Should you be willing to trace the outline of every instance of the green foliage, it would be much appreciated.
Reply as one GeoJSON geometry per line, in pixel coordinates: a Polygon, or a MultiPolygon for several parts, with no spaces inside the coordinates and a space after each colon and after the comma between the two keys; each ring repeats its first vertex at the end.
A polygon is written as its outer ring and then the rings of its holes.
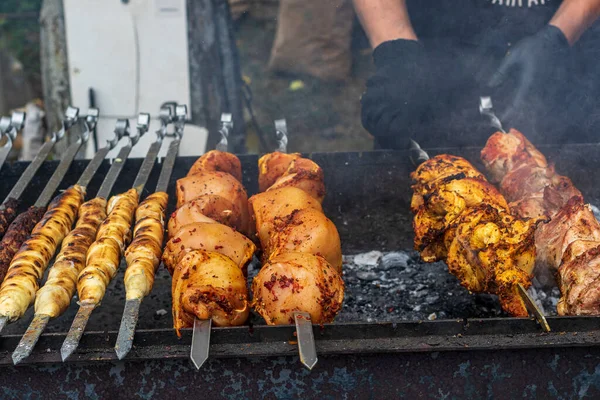
{"type": "Polygon", "coordinates": [[[0,47],[7,50],[23,63],[26,73],[35,91],[39,93],[41,84],[40,59],[39,23],[37,15],[39,13],[43,0],[0,0],[0,14],[5,14],[7,17],[0,16],[0,47]]]}

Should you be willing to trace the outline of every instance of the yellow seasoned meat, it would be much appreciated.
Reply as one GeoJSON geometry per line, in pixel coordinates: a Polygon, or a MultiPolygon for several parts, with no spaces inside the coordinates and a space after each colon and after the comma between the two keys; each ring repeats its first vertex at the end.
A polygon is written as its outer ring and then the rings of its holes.
{"type": "Polygon", "coordinates": [[[109,200],[107,209],[108,215],[98,230],[95,242],[90,246],[86,258],[86,266],[79,275],[77,287],[80,304],[99,304],[105,293],[107,286],[114,277],[119,266],[122,254],[131,239],[131,226],[135,210],[138,204],[138,195],[136,189],[130,189],[128,192],[114,196],[109,200]]]}
{"type": "Polygon", "coordinates": [[[247,320],[249,313],[246,279],[240,267],[229,258],[217,252],[201,250],[194,250],[187,253],[177,265],[173,273],[172,285],[173,313],[174,328],[180,337],[180,329],[192,326],[194,318],[205,320],[211,319],[216,326],[232,326],[241,325],[247,320]]]}
{"type": "MultiPolygon", "coordinates": [[[[447,227],[467,209],[480,204],[488,204],[499,209],[508,210],[508,204],[493,185],[488,182],[474,178],[464,178],[441,183],[422,200],[418,201],[421,205],[412,211],[416,213],[412,224],[415,232],[415,248],[426,253],[430,253],[425,249],[438,239],[447,227]]],[[[415,193],[414,197],[419,196],[415,193]]]]}
{"type": "Polygon", "coordinates": [[[298,311],[309,312],[313,324],[331,323],[341,308],[344,295],[344,284],[340,275],[324,258],[307,253],[293,252],[287,252],[272,258],[264,265],[252,283],[252,290],[254,297],[251,305],[265,320],[269,325],[288,324],[294,324],[293,312],[298,311]]]}
{"type": "Polygon", "coordinates": [[[187,175],[190,176],[205,171],[216,171],[228,173],[241,183],[242,179],[242,173],[240,160],[233,154],[216,150],[211,150],[199,158],[192,166],[187,175]]]}
{"type": "Polygon", "coordinates": [[[256,225],[258,237],[264,249],[268,246],[270,236],[274,233],[275,222],[290,215],[293,211],[310,208],[322,212],[322,207],[320,202],[315,199],[303,190],[293,187],[286,187],[272,190],[254,195],[249,200],[251,213],[256,225]]]}
{"type": "Polygon", "coordinates": [[[83,187],[76,185],[69,188],[53,200],[43,218],[35,227],[30,238],[21,247],[11,262],[7,275],[0,288],[0,315],[8,317],[11,322],[21,317],[34,300],[36,292],[39,287],[39,283],[49,263],[63,239],[69,232],[77,216],[78,210],[84,199],[85,191],[83,187]]]}
{"type": "Polygon", "coordinates": [[[85,203],[80,207],[78,220],[74,229],[67,235],[62,244],[61,250],[49,272],[47,280],[43,287],[36,293],[35,308],[35,313],[55,318],[62,314],[69,306],[76,289],[78,275],[85,266],[85,260],[88,249],[94,240],[98,229],[101,223],[106,217],[106,199],[96,198],[85,203]]]}
{"type": "Polygon", "coordinates": [[[136,221],[133,240],[125,253],[127,264],[124,279],[127,300],[134,299],[141,299],[149,294],[153,286],[155,274],[160,262],[164,237],[164,226],[165,214],[168,201],[168,193],[158,192],[147,197],[138,207],[136,211],[136,221]]]}
{"type": "Polygon", "coordinates": [[[225,225],[220,224],[199,222],[186,225],[180,229],[176,235],[170,239],[166,246],[163,256],[163,262],[172,275],[176,266],[187,253],[194,250],[202,250],[220,253],[229,258],[244,272],[247,264],[251,259],[256,249],[254,243],[242,234],[225,225]]]}
{"type": "Polygon", "coordinates": [[[249,236],[251,231],[249,221],[243,221],[244,215],[241,208],[246,206],[243,203],[235,204],[223,197],[215,195],[202,195],[184,204],[172,213],[168,225],[169,237],[173,237],[179,230],[184,225],[195,222],[208,222],[224,224],[237,230],[249,236]]]}

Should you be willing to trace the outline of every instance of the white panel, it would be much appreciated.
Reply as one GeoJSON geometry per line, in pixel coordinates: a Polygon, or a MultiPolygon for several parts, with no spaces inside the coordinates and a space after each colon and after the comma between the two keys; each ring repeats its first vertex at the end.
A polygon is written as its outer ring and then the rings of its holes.
{"type": "Polygon", "coordinates": [[[138,112],[146,112],[156,115],[162,103],[166,101],[174,101],[190,105],[186,8],[185,0],[132,0],[126,5],[119,0],[64,0],[72,99],[74,105],[84,109],[88,107],[88,88],[92,87],[96,92],[96,100],[102,117],[126,117],[134,119],[138,112]]]}

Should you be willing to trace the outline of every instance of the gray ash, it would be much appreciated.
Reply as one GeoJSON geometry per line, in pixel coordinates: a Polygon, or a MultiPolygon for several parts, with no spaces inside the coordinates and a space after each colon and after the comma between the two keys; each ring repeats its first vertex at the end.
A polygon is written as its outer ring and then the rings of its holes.
{"type": "MultiPolygon", "coordinates": [[[[427,263],[421,261],[418,253],[414,251],[405,251],[384,253],[376,251],[349,256],[345,256],[343,268],[346,287],[344,306],[335,322],[376,322],[384,321],[469,318],[504,317],[509,316],[501,310],[496,296],[484,294],[472,294],[462,286],[456,278],[448,272],[447,267],[443,262],[427,263]]],[[[556,315],[556,305],[559,295],[558,288],[548,289],[530,289],[532,296],[548,315],[556,315]]]]}

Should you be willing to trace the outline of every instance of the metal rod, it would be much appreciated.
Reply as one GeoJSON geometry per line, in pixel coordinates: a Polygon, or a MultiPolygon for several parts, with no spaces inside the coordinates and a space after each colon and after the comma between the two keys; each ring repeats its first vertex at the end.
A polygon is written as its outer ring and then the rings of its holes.
{"type": "Polygon", "coordinates": [[[310,370],[316,365],[318,360],[313,331],[313,327],[310,314],[305,312],[295,312],[294,315],[300,360],[303,365],[310,370]]]}
{"type": "Polygon", "coordinates": [[[138,320],[140,307],[142,299],[128,299],[126,302],[117,339],[115,346],[115,351],[119,360],[123,359],[128,354],[132,347],[135,330],[138,320]]]}
{"type": "Polygon", "coordinates": [[[220,151],[227,152],[228,150],[228,139],[230,134],[233,129],[232,114],[226,113],[221,114],[221,126],[219,130],[221,137],[221,141],[216,145],[216,149],[220,151]]]}
{"type": "Polygon", "coordinates": [[[2,316],[0,316],[0,334],[4,328],[7,324],[8,320],[8,317],[2,316]]]}
{"type": "MultiPolygon", "coordinates": [[[[156,132],[157,140],[151,144],[148,152],[144,159],[141,167],[137,175],[133,185],[139,195],[141,195],[148,178],[152,170],[163,142],[163,139],[166,133],[166,130],[160,129],[156,132]]],[[[140,114],[138,121],[138,127],[144,124],[149,125],[150,118],[149,114],[140,114]]]]}
{"type": "Polygon", "coordinates": [[[16,365],[29,356],[39,339],[39,338],[50,320],[50,316],[46,315],[35,315],[33,320],[25,333],[21,339],[17,347],[12,354],[12,358],[14,365],[16,365]]]}
{"type": "Polygon", "coordinates": [[[69,107],[66,112],[63,121],[62,126],[60,130],[52,134],[50,140],[46,142],[25,170],[11,191],[7,196],[3,202],[4,205],[9,199],[19,199],[24,191],[27,187],[38,170],[51,152],[55,144],[63,138],[68,130],[77,122],[79,110],[77,108],[69,107]]]}
{"type": "Polygon", "coordinates": [[[287,124],[285,119],[274,120],[274,122],[276,133],[278,144],[278,148],[276,151],[284,153],[287,153],[288,137],[288,133],[287,124]]]}
{"type": "Polygon", "coordinates": [[[66,338],[61,348],[61,357],[63,362],[76,350],[78,346],[88,321],[90,316],[97,304],[85,304],[80,306],[66,338]]]}
{"type": "Polygon", "coordinates": [[[504,133],[506,133],[502,126],[502,124],[498,117],[496,116],[494,111],[492,102],[491,97],[487,96],[482,96],[484,97],[480,97],[480,102],[479,109],[481,114],[488,117],[490,121],[491,126],[495,128],[504,133]]]}
{"type": "Polygon", "coordinates": [[[0,149],[0,168],[2,167],[6,160],[13,146],[13,144],[16,139],[18,132],[23,128],[25,120],[25,113],[21,112],[13,112],[10,118],[8,117],[2,117],[0,120],[0,131],[2,135],[6,137],[6,143],[0,149]]]}
{"type": "Polygon", "coordinates": [[[210,341],[212,319],[204,320],[200,320],[195,317],[193,327],[192,340],[190,352],[190,358],[197,369],[199,370],[209,357],[210,341]]]}
{"type": "Polygon", "coordinates": [[[145,124],[138,124],[136,131],[137,135],[131,135],[130,132],[129,121],[126,119],[117,120],[115,128],[115,135],[118,137],[128,136],[129,140],[127,144],[122,147],[113,162],[102,184],[97,193],[96,197],[108,198],[116,181],[119,176],[130,153],[133,147],[138,143],[140,138],[146,133],[149,127],[149,115],[145,124]]]}
{"type": "Polygon", "coordinates": [[[36,207],[46,207],[52,198],[56,190],[62,181],[73,161],[83,144],[87,142],[88,135],[80,137],[76,142],[69,146],[62,158],[57,168],[53,174],[40,195],[34,205],[36,207]]]}
{"type": "MultiPolygon", "coordinates": [[[[187,106],[177,106],[175,110],[175,118],[171,114],[171,109],[165,109],[161,110],[161,119],[162,123],[161,132],[166,135],[168,123],[175,122],[175,139],[171,142],[165,159],[162,166],[156,189],[157,192],[166,192],[176,158],[178,154],[178,149],[183,133],[187,111],[187,106]]],[[[119,359],[123,359],[131,350],[139,314],[139,309],[143,298],[127,300],[125,306],[117,339],[115,346],[115,350],[119,359]]]]}
{"type": "Polygon", "coordinates": [[[517,286],[518,291],[528,310],[535,318],[545,332],[550,332],[551,330],[549,325],[543,313],[531,297],[528,291],[524,288],[522,284],[519,283],[517,286]]]}

